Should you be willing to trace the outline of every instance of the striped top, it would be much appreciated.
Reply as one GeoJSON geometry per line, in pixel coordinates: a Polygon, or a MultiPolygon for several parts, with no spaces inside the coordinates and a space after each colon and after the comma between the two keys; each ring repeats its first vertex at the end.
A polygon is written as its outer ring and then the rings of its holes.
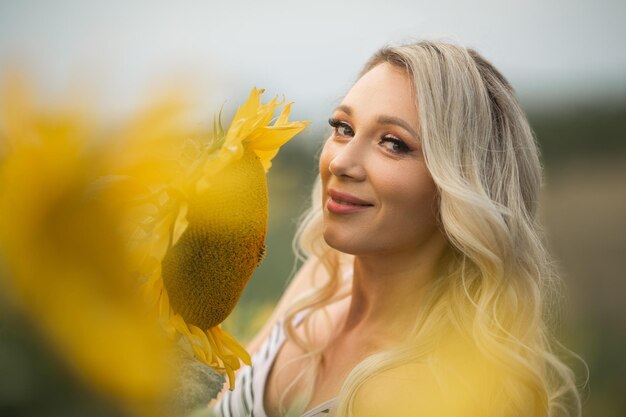
{"type": "MultiPolygon", "coordinates": [[[[237,374],[235,387],[234,391],[226,391],[214,407],[213,411],[219,417],[267,417],[263,402],[266,382],[276,358],[278,352],[284,343],[286,338],[283,327],[283,321],[279,320],[274,326],[269,336],[251,359],[252,365],[243,369],[237,374]]],[[[306,412],[300,417],[328,417],[337,399],[331,399],[306,412]]],[[[294,323],[298,324],[305,315],[300,314],[295,318],[294,323]]]]}

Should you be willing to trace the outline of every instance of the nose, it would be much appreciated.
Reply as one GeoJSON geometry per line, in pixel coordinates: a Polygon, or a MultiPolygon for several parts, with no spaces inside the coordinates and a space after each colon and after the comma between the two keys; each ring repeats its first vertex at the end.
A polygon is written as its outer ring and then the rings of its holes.
{"type": "Polygon", "coordinates": [[[348,143],[338,148],[335,153],[329,164],[329,170],[331,174],[337,177],[359,181],[362,181],[366,176],[366,171],[364,165],[364,156],[362,153],[361,144],[357,141],[355,137],[348,143]]]}

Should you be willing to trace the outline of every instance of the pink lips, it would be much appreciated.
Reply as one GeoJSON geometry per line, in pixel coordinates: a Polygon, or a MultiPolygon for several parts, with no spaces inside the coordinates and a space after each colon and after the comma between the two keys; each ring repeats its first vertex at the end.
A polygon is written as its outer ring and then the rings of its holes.
{"type": "Polygon", "coordinates": [[[328,189],[328,193],[329,197],[327,201],[326,206],[329,212],[339,214],[346,214],[364,211],[365,210],[373,206],[373,204],[346,193],[342,193],[332,189],[328,189]]]}

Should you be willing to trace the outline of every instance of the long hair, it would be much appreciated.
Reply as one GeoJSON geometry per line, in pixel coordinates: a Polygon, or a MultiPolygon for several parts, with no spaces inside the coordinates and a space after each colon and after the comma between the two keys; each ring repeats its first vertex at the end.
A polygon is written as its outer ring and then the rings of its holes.
{"type": "MultiPolygon", "coordinates": [[[[560,281],[544,244],[537,217],[538,199],[542,180],[538,148],[533,133],[509,83],[493,65],[473,50],[447,43],[426,41],[379,50],[367,63],[358,78],[382,62],[406,71],[411,79],[419,112],[420,135],[426,164],[438,189],[440,226],[449,242],[449,252],[445,259],[445,267],[430,288],[411,333],[403,347],[371,355],[356,366],[348,376],[339,394],[335,415],[350,416],[360,387],[377,374],[410,361],[426,362],[436,353],[433,342],[452,329],[469,340],[480,356],[502,371],[497,390],[508,415],[541,417],[580,416],[581,406],[573,372],[553,350],[561,345],[552,337],[547,324],[555,313],[550,300],[560,281]]],[[[296,236],[297,250],[301,257],[314,258],[327,272],[324,282],[315,283],[313,290],[294,302],[284,318],[287,337],[308,353],[300,358],[306,365],[290,388],[301,378],[314,379],[324,346],[313,346],[309,336],[313,317],[326,306],[348,295],[342,288],[343,266],[352,259],[325,244],[322,232],[321,184],[318,177],[312,196],[312,205],[303,218],[296,236]],[[294,329],[293,317],[304,311],[305,338],[299,337],[294,329]]]]}

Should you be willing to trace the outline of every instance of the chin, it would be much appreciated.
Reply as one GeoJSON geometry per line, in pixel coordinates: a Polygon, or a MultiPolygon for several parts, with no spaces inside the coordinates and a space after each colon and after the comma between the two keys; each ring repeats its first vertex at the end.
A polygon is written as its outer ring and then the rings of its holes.
{"type": "Polygon", "coordinates": [[[360,247],[356,242],[362,242],[362,239],[350,234],[350,236],[337,233],[330,232],[325,230],[323,234],[324,239],[327,245],[336,250],[343,253],[353,255],[357,255],[364,252],[364,248],[360,247]]]}
{"type": "Polygon", "coordinates": [[[331,232],[327,230],[324,230],[323,237],[327,245],[334,249],[339,250],[337,251],[348,253],[346,250],[349,245],[346,239],[336,233],[331,232]]]}

